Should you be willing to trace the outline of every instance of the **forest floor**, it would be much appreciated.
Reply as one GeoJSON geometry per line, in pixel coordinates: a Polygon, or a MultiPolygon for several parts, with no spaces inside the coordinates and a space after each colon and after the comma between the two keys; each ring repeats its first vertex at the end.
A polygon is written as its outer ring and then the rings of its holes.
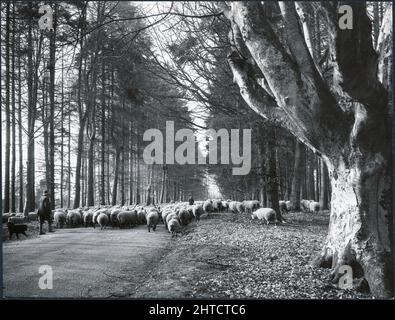
{"type": "Polygon", "coordinates": [[[331,270],[312,267],[310,263],[315,254],[319,253],[325,240],[329,221],[329,212],[321,212],[317,215],[299,212],[286,215],[289,223],[275,226],[262,224],[256,220],[252,220],[249,215],[241,215],[229,213],[211,214],[210,218],[202,219],[199,224],[193,223],[183,230],[182,235],[174,238],[172,248],[162,259],[144,283],[131,297],[190,298],[228,298],[287,299],[368,299],[373,297],[350,290],[339,290],[327,279],[331,270]]]}
{"type": "Polygon", "coordinates": [[[199,223],[193,222],[176,237],[172,238],[161,223],[156,232],[148,233],[144,225],[127,230],[90,228],[63,229],[38,237],[38,222],[29,223],[27,240],[22,234],[19,240],[6,240],[3,245],[3,262],[4,292],[6,297],[51,297],[154,298],[214,298],[301,299],[305,298],[320,299],[358,298],[367,299],[372,297],[349,290],[339,290],[327,280],[330,270],[312,267],[310,261],[320,250],[326,237],[329,218],[329,212],[321,212],[316,215],[305,213],[290,213],[286,217],[290,223],[278,225],[265,225],[249,216],[229,213],[211,214],[203,217],[199,223]],[[54,270],[53,290],[40,290],[37,283],[40,276],[38,269],[40,265],[51,265],[54,270]]]}

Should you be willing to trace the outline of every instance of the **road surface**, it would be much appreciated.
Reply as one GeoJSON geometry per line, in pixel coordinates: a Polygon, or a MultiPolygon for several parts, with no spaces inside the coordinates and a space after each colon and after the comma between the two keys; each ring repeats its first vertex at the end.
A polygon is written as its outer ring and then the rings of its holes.
{"type": "Polygon", "coordinates": [[[7,298],[20,297],[33,298],[37,297],[60,298],[68,297],[73,298],[107,298],[126,297],[132,295],[138,287],[142,284],[148,273],[155,271],[155,266],[167,251],[172,238],[162,225],[158,225],[156,232],[148,233],[146,226],[141,226],[131,229],[107,229],[103,230],[90,228],[59,229],[54,233],[23,241],[11,241],[3,244],[3,272],[4,278],[3,295],[7,298]],[[40,277],[44,275],[39,273],[39,268],[44,265],[51,266],[53,273],[53,289],[40,289],[39,284],[40,277]]]}

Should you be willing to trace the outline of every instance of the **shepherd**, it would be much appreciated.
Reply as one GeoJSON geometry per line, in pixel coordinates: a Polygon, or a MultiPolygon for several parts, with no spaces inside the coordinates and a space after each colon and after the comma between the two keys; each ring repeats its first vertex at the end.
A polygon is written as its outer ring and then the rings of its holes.
{"type": "Polygon", "coordinates": [[[47,190],[45,190],[40,200],[40,203],[37,214],[38,214],[39,218],[40,225],[39,230],[39,234],[42,235],[46,233],[43,230],[43,225],[47,220],[48,224],[48,230],[49,232],[53,232],[52,226],[51,211],[51,204],[47,190]]]}

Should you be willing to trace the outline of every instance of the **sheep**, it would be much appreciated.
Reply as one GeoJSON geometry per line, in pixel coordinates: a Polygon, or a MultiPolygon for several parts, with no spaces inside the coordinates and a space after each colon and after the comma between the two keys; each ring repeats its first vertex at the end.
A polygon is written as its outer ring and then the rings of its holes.
{"type": "Polygon", "coordinates": [[[309,211],[312,213],[318,213],[320,209],[320,204],[318,202],[312,201],[311,203],[310,201],[309,207],[309,211]]]}
{"type": "Polygon", "coordinates": [[[221,203],[222,211],[224,211],[224,212],[229,210],[229,202],[225,201],[222,201],[221,203]]]}
{"type": "Polygon", "coordinates": [[[231,201],[229,204],[229,210],[234,213],[237,213],[237,208],[236,206],[237,202],[235,201],[231,201]]]}
{"type": "Polygon", "coordinates": [[[97,222],[98,224],[97,220],[97,218],[101,213],[105,213],[108,217],[110,220],[111,216],[111,211],[106,208],[101,208],[103,209],[97,209],[93,214],[92,223],[94,227],[97,222]]]}
{"type": "Polygon", "coordinates": [[[307,212],[309,212],[310,208],[310,204],[311,200],[307,200],[303,199],[300,202],[300,204],[302,211],[307,212]]]}
{"type": "Polygon", "coordinates": [[[203,205],[203,208],[204,212],[208,213],[213,212],[214,208],[213,209],[213,205],[211,201],[212,200],[206,200],[203,205]]]}
{"type": "Polygon", "coordinates": [[[178,219],[174,217],[175,218],[170,219],[167,225],[168,225],[168,231],[172,234],[172,238],[174,236],[180,231],[181,227],[180,223],[178,219]]]}
{"type": "Polygon", "coordinates": [[[212,201],[213,211],[216,212],[220,212],[222,209],[222,202],[219,200],[214,200],[212,201]]]}
{"type": "Polygon", "coordinates": [[[66,214],[62,211],[55,211],[54,214],[54,222],[57,228],[63,228],[66,222],[66,214]]]}
{"type": "Polygon", "coordinates": [[[260,204],[258,200],[251,200],[247,201],[243,201],[243,205],[246,213],[251,213],[260,207],[260,204]]]}
{"type": "Polygon", "coordinates": [[[287,206],[285,201],[281,200],[279,202],[279,208],[282,214],[284,214],[288,212],[287,206]]]}
{"type": "Polygon", "coordinates": [[[188,211],[192,218],[193,216],[193,209],[194,205],[191,205],[187,207],[186,210],[188,211]]]}
{"type": "Polygon", "coordinates": [[[147,223],[147,219],[146,217],[147,213],[145,209],[143,208],[142,208],[138,210],[137,211],[138,220],[139,224],[143,224],[147,223]]]}
{"type": "Polygon", "coordinates": [[[185,209],[181,209],[178,214],[179,222],[180,220],[181,225],[185,225],[184,226],[188,224],[192,221],[192,217],[193,217],[189,212],[189,211],[185,209]]]}
{"type": "Polygon", "coordinates": [[[152,209],[147,213],[146,218],[148,230],[149,233],[150,231],[151,226],[154,232],[156,229],[156,227],[159,221],[159,214],[158,210],[154,209],[152,209]]]}
{"type": "Polygon", "coordinates": [[[113,227],[117,226],[119,221],[118,220],[118,214],[123,210],[119,208],[115,208],[111,210],[110,215],[110,220],[112,227],[113,227]]]}
{"type": "Polygon", "coordinates": [[[166,216],[166,225],[168,226],[169,221],[174,218],[178,220],[178,217],[176,213],[174,212],[171,213],[166,216]]]}
{"type": "Polygon", "coordinates": [[[242,214],[245,210],[244,206],[242,202],[237,202],[236,205],[237,212],[241,214],[241,212],[242,214]]]}
{"type": "Polygon", "coordinates": [[[261,208],[253,212],[252,216],[251,214],[252,219],[256,219],[263,220],[267,225],[271,222],[276,223],[276,212],[271,208],[261,208]]]}
{"type": "Polygon", "coordinates": [[[81,221],[81,215],[80,213],[81,211],[77,209],[78,210],[73,210],[68,212],[66,216],[66,222],[68,227],[76,227],[80,225],[81,221]]]}
{"type": "Polygon", "coordinates": [[[86,211],[84,212],[83,213],[83,217],[84,227],[93,226],[93,212],[91,211],[86,211]]]}
{"type": "Polygon", "coordinates": [[[196,221],[199,221],[200,219],[200,217],[204,212],[203,206],[199,204],[195,204],[193,207],[192,211],[194,218],[195,216],[196,221]]]}
{"type": "Polygon", "coordinates": [[[290,202],[289,200],[285,202],[286,206],[288,212],[292,210],[293,210],[293,206],[291,202],[291,200],[290,202]]]}
{"type": "Polygon", "coordinates": [[[102,212],[102,214],[101,212],[97,218],[97,221],[101,228],[102,231],[108,223],[109,221],[108,215],[106,213],[102,212]]]}
{"type": "Polygon", "coordinates": [[[123,211],[119,212],[118,216],[119,226],[121,228],[127,227],[131,227],[133,225],[137,224],[137,211],[135,210],[131,210],[133,211],[123,211]]]}
{"type": "Polygon", "coordinates": [[[173,206],[169,206],[165,208],[164,208],[161,214],[161,219],[162,219],[164,223],[166,228],[167,228],[166,221],[167,216],[172,213],[176,214],[175,210],[174,210],[173,206]]]}

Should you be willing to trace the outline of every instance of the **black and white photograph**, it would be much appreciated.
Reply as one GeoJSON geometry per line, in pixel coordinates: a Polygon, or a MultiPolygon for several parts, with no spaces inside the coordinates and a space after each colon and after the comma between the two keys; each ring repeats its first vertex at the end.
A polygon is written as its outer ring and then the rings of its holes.
{"type": "Polygon", "coordinates": [[[2,1],[0,5],[1,21],[1,115],[1,275],[3,300],[38,299],[152,300],[148,314],[181,316],[185,309],[167,309],[155,300],[229,300],[237,302],[212,313],[245,314],[244,300],[385,300],[394,299],[393,210],[393,93],[392,88],[393,4],[387,1],[72,1],[2,1]]]}

